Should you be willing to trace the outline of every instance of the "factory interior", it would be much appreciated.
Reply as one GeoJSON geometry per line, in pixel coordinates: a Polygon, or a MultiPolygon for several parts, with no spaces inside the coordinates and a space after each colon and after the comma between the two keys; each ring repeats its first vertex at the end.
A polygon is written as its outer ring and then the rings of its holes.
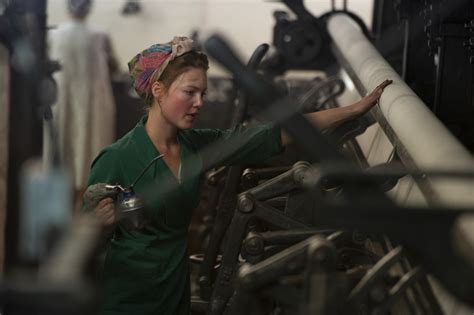
{"type": "Polygon", "coordinates": [[[474,307],[474,0],[0,0],[0,315],[118,314],[265,315],[341,314],[378,315],[434,314],[473,315],[474,307]],[[194,64],[185,65],[167,85],[177,63],[193,56],[194,64]],[[169,135],[166,149],[160,141],[169,135]]]}

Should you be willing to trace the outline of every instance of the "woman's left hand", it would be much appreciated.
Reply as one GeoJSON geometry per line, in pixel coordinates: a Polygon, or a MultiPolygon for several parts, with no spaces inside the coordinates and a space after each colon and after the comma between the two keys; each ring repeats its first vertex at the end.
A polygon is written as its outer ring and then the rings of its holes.
{"type": "Polygon", "coordinates": [[[363,114],[370,110],[372,107],[376,105],[386,86],[390,85],[393,81],[391,80],[385,80],[379,85],[370,93],[361,99],[358,103],[357,109],[359,114],[363,114]]]}

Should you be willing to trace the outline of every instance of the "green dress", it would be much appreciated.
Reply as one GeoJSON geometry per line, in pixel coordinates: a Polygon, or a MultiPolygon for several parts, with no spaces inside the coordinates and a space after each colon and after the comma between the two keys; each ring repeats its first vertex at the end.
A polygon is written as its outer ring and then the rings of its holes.
{"type": "MultiPolygon", "coordinates": [[[[103,293],[102,314],[190,314],[190,296],[189,269],[187,253],[187,232],[193,210],[199,202],[199,194],[204,172],[214,166],[241,163],[254,163],[263,161],[281,151],[280,130],[267,124],[243,130],[239,128],[228,130],[206,129],[179,130],[178,137],[180,148],[181,166],[178,180],[162,160],[157,161],[144,175],[135,187],[135,192],[143,196],[148,204],[146,211],[149,222],[144,229],[127,231],[123,226],[118,225],[113,239],[109,242],[103,268],[103,293]],[[230,150],[208,151],[205,147],[216,141],[239,145],[238,150],[230,150]]],[[[103,150],[93,162],[88,185],[99,183],[120,184],[128,187],[150,161],[159,154],[146,132],[144,126],[146,115],[129,133],[115,143],[103,150]]]]}

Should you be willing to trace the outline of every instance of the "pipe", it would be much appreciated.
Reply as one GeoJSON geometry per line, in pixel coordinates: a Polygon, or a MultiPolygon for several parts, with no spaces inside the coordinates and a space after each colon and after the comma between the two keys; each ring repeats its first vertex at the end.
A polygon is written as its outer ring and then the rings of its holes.
{"type": "MultiPolygon", "coordinates": [[[[393,84],[387,87],[380,99],[378,108],[374,108],[373,113],[394,146],[398,151],[403,162],[407,165],[421,170],[458,171],[472,172],[474,168],[474,160],[470,153],[447,129],[384,59],[364,35],[358,25],[345,14],[335,14],[328,19],[328,31],[333,40],[334,50],[344,68],[350,75],[361,95],[373,90],[379,83],[386,79],[393,79],[393,84]]],[[[474,178],[469,179],[451,178],[438,179],[432,178],[428,175],[425,182],[425,187],[419,186],[429,205],[439,205],[455,208],[465,208],[474,209],[474,178]]],[[[463,255],[468,261],[474,265],[474,214],[466,214],[458,218],[453,233],[453,244],[463,255]]]]}
{"type": "MultiPolygon", "coordinates": [[[[407,85],[378,52],[375,48],[363,34],[357,24],[344,14],[336,14],[328,19],[328,30],[333,39],[335,47],[340,55],[345,59],[345,65],[349,73],[356,76],[355,81],[358,85],[359,92],[371,91],[381,82],[386,79],[392,79],[393,83],[387,88],[381,97],[378,120],[385,120],[394,135],[388,135],[393,144],[401,145],[406,154],[401,157],[404,163],[422,170],[474,171],[474,160],[469,152],[448,130],[434,115],[422,101],[407,85]]],[[[450,207],[474,208],[474,179],[433,179],[429,181],[433,195],[427,197],[428,202],[450,207]]]]}

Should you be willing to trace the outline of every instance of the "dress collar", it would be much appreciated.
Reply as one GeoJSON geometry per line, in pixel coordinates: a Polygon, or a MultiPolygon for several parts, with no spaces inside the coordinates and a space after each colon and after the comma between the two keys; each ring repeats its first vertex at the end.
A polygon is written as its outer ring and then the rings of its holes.
{"type": "Polygon", "coordinates": [[[159,154],[152,141],[147,133],[145,129],[145,124],[148,118],[148,115],[144,115],[137,124],[133,130],[132,135],[132,139],[135,145],[138,154],[137,159],[146,164],[148,163],[159,154]]]}

